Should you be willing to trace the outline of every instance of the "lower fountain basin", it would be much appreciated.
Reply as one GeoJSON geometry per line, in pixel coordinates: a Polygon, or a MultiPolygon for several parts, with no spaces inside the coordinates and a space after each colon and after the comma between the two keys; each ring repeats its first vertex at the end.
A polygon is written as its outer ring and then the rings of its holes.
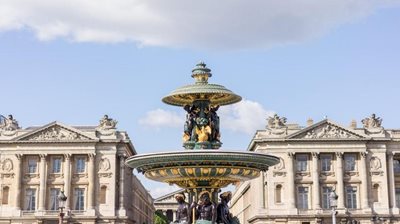
{"type": "Polygon", "coordinates": [[[125,161],[126,165],[132,168],[136,168],[140,172],[144,173],[147,178],[157,181],[171,184],[175,184],[185,189],[202,187],[221,188],[233,183],[250,180],[259,176],[261,171],[266,171],[268,167],[273,166],[279,163],[279,158],[266,154],[251,152],[230,151],[218,150],[211,150],[193,150],[177,151],[161,153],[154,153],[132,156],[125,161]]]}

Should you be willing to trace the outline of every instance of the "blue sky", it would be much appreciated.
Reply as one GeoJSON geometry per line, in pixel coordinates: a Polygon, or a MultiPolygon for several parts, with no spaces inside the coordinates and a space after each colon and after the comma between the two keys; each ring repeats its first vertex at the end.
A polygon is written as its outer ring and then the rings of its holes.
{"type": "MultiPolygon", "coordinates": [[[[400,128],[399,110],[400,54],[400,9],[395,1],[341,0],[322,3],[313,0],[290,3],[275,0],[265,3],[258,1],[249,6],[241,1],[234,1],[218,7],[207,1],[198,9],[194,3],[179,4],[178,0],[163,8],[155,1],[132,1],[131,5],[122,1],[111,2],[106,0],[94,8],[93,1],[60,1],[59,5],[50,1],[42,0],[27,4],[20,1],[0,3],[0,73],[2,100],[0,115],[13,114],[22,127],[46,124],[56,120],[70,125],[96,125],[104,113],[117,120],[119,129],[128,131],[138,153],[180,150],[183,115],[182,109],[162,104],[161,98],[177,87],[192,83],[191,70],[199,60],[204,60],[213,73],[210,82],[221,84],[245,98],[242,103],[220,111],[224,149],[245,150],[256,130],[264,128],[267,116],[275,112],[288,118],[288,122],[304,125],[309,116],[317,122],[325,116],[347,127],[353,118],[359,122],[373,112],[383,118],[383,127],[388,128],[400,128]]],[[[156,196],[170,188],[143,180],[156,196]]]]}

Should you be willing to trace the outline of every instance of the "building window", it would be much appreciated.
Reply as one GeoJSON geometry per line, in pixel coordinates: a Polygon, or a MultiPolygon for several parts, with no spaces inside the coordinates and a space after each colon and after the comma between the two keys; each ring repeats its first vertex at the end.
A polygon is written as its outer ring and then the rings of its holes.
{"type": "Polygon", "coordinates": [[[396,174],[400,174],[400,161],[398,160],[394,160],[393,163],[393,167],[395,175],[396,174]]]}
{"type": "Polygon", "coordinates": [[[379,202],[379,184],[375,184],[373,185],[372,194],[373,198],[373,202],[379,202]]]}
{"type": "Polygon", "coordinates": [[[300,186],[299,188],[298,186],[298,209],[308,209],[308,187],[304,187],[300,186]]]}
{"type": "Polygon", "coordinates": [[[100,204],[105,204],[106,202],[106,198],[107,188],[106,186],[102,186],[100,190],[100,194],[99,201],[100,204]]]}
{"type": "Polygon", "coordinates": [[[323,187],[322,190],[322,207],[325,209],[329,209],[330,207],[330,194],[332,191],[332,187],[323,187]]]}
{"type": "Polygon", "coordinates": [[[60,193],[60,189],[58,188],[51,188],[50,191],[50,210],[58,210],[58,196],[60,193]]]}
{"type": "Polygon", "coordinates": [[[282,185],[278,184],[277,186],[276,184],[275,193],[275,202],[278,203],[282,203],[282,185]]]}
{"type": "Polygon", "coordinates": [[[76,172],[79,173],[84,173],[85,171],[85,165],[86,159],[83,157],[79,157],[77,158],[76,159],[76,172]]]}
{"type": "Polygon", "coordinates": [[[4,205],[8,204],[9,196],[9,188],[10,187],[6,186],[4,188],[3,186],[2,193],[2,204],[4,205]]]}
{"type": "Polygon", "coordinates": [[[52,173],[60,173],[61,171],[61,158],[59,157],[55,157],[54,159],[53,157],[52,164],[52,173]]]}
{"type": "Polygon", "coordinates": [[[397,207],[399,208],[400,206],[400,188],[396,188],[395,190],[395,194],[396,206],[397,207]]]}
{"type": "Polygon", "coordinates": [[[82,210],[80,211],[84,210],[84,195],[85,189],[83,188],[76,188],[75,191],[75,208],[73,209],[78,210],[82,210]]]}
{"type": "Polygon", "coordinates": [[[28,161],[28,173],[36,173],[37,167],[37,160],[33,158],[29,158],[28,161]]]}
{"type": "Polygon", "coordinates": [[[297,167],[297,171],[302,172],[307,171],[307,167],[308,155],[304,154],[298,154],[297,156],[296,154],[297,167]]]}
{"type": "Polygon", "coordinates": [[[321,157],[321,171],[331,171],[331,167],[332,155],[326,154],[321,154],[320,159],[321,157]]]}
{"type": "Polygon", "coordinates": [[[345,171],[355,171],[356,169],[356,155],[354,154],[346,154],[344,155],[345,167],[345,171]]]}
{"type": "Polygon", "coordinates": [[[36,207],[36,189],[32,188],[28,188],[27,190],[26,188],[25,203],[26,201],[25,206],[26,210],[30,211],[34,211],[36,207]]]}
{"type": "Polygon", "coordinates": [[[346,189],[347,208],[352,209],[356,209],[357,207],[357,188],[352,186],[347,186],[346,189]]]}

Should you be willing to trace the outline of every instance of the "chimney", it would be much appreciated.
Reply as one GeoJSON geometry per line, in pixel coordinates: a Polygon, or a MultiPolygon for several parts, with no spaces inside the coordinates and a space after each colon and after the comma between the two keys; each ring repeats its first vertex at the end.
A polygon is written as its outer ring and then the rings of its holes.
{"type": "Polygon", "coordinates": [[[307,126],[309,126],[313,125],[313,119],[311,118],[310,117],[307,121],[307,126]]]}
{"type": "Polygon", "coordinates": [[[350,128],[355,129],[357,128],[357,121],[354,119],[353,119],[350,124],[350,128]]]}

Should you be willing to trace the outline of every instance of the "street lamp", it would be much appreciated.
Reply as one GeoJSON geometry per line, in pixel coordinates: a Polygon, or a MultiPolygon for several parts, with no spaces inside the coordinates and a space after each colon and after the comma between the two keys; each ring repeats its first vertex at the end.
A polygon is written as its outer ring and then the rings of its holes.
{"type": "Polygon", "coordinates": [[[65,213],[63,213],[63,209],[65,208],[65,203],[67,199],[67,196],[65,196],[64,191],[61,191],[57,198],[58,200],[58,206],[60,210],[59,217],[59,224],[63,224],[63,220],[65,213]]]}
{"type": "Polygon", "coordinates": [[[332,224],[336,224],[336,214],[337,202],[338,196],[335,192],[335,190],[333,190],[330,194],[329,196],[330,206],[332,209],[332,224]]]}

